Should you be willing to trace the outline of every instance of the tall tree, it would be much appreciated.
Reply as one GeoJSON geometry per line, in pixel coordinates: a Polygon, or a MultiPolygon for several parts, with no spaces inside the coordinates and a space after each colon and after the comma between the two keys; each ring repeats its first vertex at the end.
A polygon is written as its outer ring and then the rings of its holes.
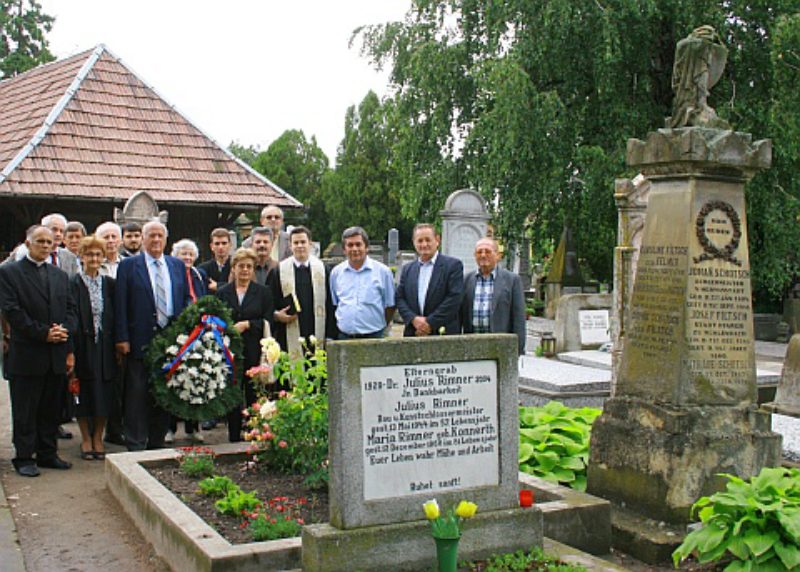
{"type": "Polygon", "coordinates": [[[54,18],[42,12],[41,5],[35,0],[0,0],[0,79],[14,76],[42,64],[56,59],[49,50],[45,34],[51,30],[54,18]]]}
{"type": "MultiPolygon", "coordinates": [[[[624,164],[626,141],[662,126],[671,106],[671,72],[676,42],[701,24],[714,25],[730,50],[726,76],[712,94],[711,104],[738,129],[764,138],[774,134],[770,111],[775,64],[769,53],[779,16],[800,12],[800,0],[603,0],[591,3],[567,0],[414,0],[405,20],[356,30],[364,51],[376,65],[389,66],[398,124],[394,155],[403,212],[412,217],[426,217],[440,209],[446,194],[465,185],[478,189],[495,208],[501,234],[512,240],[519,236],[526,221],[532,221],[534,239],[557,238],[565,221],[572,223],[580,255],[586,258],[596,278],[610,279],[616,220],[613,198],[613,178],[634,175],[624,164]]],[[[792,274],[764,239],[775,224],[785,224],[794,215],[771,208],[776,174],[759,175],[748,188],[753,273],[755,285],[771,296],[779,296],[792,274]]]]}
{"type": "Polygon", "coordinates": [[[402,216],[391,152],[394,135],[392,127],[392,105],[383,105],[376,94],[370,90],[358,107],[352,106],[347,109],[345,120],[345,135],[338,150],[336,169],[328,174],[323,181],[323,195],[328,224],[328,239],[338,241],[342,230],[353,225],[361,225],[374,240],[384,240],[389,229],[394,227],[401,231],[401,237],[410,238],[411,223],[402,216]]]}
{"type": "Polygon", "coordinates": [[[291,194],[306,206],[307,219],[300,221],[309,226],[316,240],[316,234],[327,231],[325,208],[320,196],[322,180],[329,168],[329,159],[318,145],[315,136],[307,139],[302,130],[286,130],[264,151],[257,154],[251,166],[256,170],[291,194]]]}

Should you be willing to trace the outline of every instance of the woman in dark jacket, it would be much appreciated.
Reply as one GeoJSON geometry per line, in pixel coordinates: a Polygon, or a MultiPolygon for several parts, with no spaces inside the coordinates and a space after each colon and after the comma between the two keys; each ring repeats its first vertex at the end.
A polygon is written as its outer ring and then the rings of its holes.
{"type": "Polygon", "coordinates": [[[85,460],[104,459],[103,433],[107,418],[110,413],[112,400],[112,382],[117,372],[114,351],[114,279],[99,273],[105,254],[105,241],[90,235],[81,241],[79,251],[83,270],[71,279],[72,293],[77,305],[78,322],[73,341],[75,357],[75,375],[79,381],[79,390],[76,414],[82,437],[81,458],[85,460]]]}
{"type": "MultiPolygon", "coordinates": [[[[243,346],[244,370],[258,365],[261,360],[261,339],[265,336],[264,327],[265,320],[269,325],[271,333],[274,306],[270,290],[265,286],[254,282],[257,254],[250,248],[240,248],[234,255],[231,261],[231,281],[219,289],[216,295],[230,307],[233,315],[234,327],[242,334],[243,346]]],[[[229,441],[234,442],[241,441],[242,416],[239,408],[228,413],[228,421],[229,441]]],[[[251,404],[257,399],[254,388],[250,379],[243,379],[246,403],[251,404]]]]}

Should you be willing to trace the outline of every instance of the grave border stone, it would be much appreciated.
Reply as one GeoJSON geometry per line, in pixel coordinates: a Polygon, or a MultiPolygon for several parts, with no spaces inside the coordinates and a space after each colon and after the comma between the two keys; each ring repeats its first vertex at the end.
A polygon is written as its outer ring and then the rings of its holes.
{"type": "Polygon", "coordinates": [[[464,499],[477,503],[482,512],[512,508],[518,505],[518,409],[516,336],[508,334],[480,335],[480,344],[474,336],[457,336],[388,340],[359,340],[330,343],[328,347],[330,450],[330,487],[331,525],[343,529],[420,520],[422,514],[422,503],[434,497],[445,507],[464,499]],[[401,497],[364,501],[364,484],[361,368],[365,367],[472,361],[493,359],[497,365],[497,377],[499,484],[495,486],[461,488],[451,491],[422,492],[401,497]]]}

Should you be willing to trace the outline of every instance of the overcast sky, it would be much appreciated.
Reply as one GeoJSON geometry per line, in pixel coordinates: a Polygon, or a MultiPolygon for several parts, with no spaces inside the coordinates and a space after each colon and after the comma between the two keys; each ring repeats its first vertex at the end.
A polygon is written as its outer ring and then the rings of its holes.
{"type": "Polygon", "coordinates": [[[40,0],[44,12],[57,18],[48,38],[52,52],[60,59],[103,43],[197,126],[226,147],[232,140],[244,145],[259,145],[263,150],[286,129],[302,129],[308,138],[313,134],[334,165],[336,149],[342,138],[346,107],[359,103],[371,88],[381,96],[386,92],[387,75],[378,73],[348,43],[352,30],[361,25],[402,19],[411,1],[407,0],[84,0],[40,0]]]}

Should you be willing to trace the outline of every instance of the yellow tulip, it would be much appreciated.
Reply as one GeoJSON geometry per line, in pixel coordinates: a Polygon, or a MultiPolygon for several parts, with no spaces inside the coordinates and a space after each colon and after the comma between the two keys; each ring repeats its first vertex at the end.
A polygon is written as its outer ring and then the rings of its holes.
{"type": "Polygon", "coordinates": [[[430,520],[434,520],[440,516],[440,510],[437,501],[434,499],[424,503],[423,507],[426,517],[430,520]]]}
{"type": "Polygon", "coordinates": [[[465,519],[470,518],[474,516],[477,510],[477,504],[463,500],[457,505],[456,511],[456,515],[460,517],[465,519]]]}

